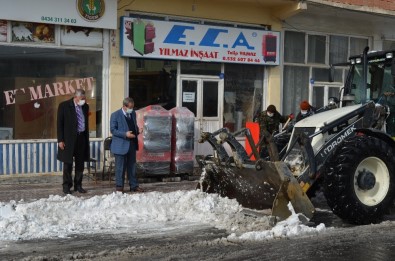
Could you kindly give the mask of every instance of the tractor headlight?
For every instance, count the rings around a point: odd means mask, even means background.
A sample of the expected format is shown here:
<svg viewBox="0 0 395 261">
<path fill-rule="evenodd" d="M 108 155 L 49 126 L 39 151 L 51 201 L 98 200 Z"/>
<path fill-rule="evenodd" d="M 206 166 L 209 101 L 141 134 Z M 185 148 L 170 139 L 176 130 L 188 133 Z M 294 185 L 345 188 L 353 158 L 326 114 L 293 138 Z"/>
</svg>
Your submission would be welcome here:
<svg viewBox="0 0 395 261">
<path fill-rule="evenodd" d="M 355 60 L 353 59 L 351 59 L 351 64 L 354 65 L 355 64 Z"/>
<path fill-rule="evenodd" d="M 356 63 L 359 64 L 362 62 L 361 58 L 356 58 Z"/>
<path fill-rule="evenodd" d="M 386 59 L 392 59 L 393 57 L 393 53 L 386 53 Z"/>
</svg>

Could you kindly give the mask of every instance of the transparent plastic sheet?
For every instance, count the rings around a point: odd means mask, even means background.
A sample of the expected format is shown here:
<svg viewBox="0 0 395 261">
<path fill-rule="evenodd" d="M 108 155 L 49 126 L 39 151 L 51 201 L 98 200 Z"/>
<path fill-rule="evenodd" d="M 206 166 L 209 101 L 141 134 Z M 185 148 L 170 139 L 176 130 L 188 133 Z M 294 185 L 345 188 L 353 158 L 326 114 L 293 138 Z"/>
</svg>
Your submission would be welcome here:
<svg viewBox="0 0 395 261">
<path fill-rule="evenodd" d="M 173 130 L 172 135 L 172 144 L 171 167 L 171 171 L 176 174 L 189 174 L 193 173 L 194 158 L 194 127 L 195 115 L 191 111 L 184 107 L 176 107 L 171 110 Z"/>
<path fill-rule="evenodd" d="M 158 105 L 151 105 L 136 111 L 137 117 L 137 123 L 139 127 L 143 127 L 143 133 L 139 135 L 138 142 L 139 140 L 139 150 L 137 153 L 137 161 L 138 171 L 148 175 L 153 175 L 162 174 L 166 175 L 170 174 L 171 150 L 172 119 L 169 111 Z"/>
<path fill-rule="evenodd" d="M 170 173 L 170 162 L 166 161 L 162 161 L 164 162 L 138 162 L 137 165 L 137 169 L 139 174 L 150 175 L 169 175 Z"/>
</svg>

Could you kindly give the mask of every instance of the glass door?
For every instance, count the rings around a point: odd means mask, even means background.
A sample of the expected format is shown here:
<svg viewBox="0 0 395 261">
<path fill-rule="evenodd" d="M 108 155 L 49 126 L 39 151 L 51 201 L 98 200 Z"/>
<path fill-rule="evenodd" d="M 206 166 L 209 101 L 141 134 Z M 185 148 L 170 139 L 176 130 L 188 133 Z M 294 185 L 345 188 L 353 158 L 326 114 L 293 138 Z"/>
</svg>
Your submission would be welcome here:
<svg viewBox="0 0 395 261">
<path fill-rule="evenodd" d="M 178 102 L 179 105 L 187 108 L 195 114 L 195 136 L 194 134 L 195 155 L 207 155 L 213 153 L 211 146 L 206 143 L 198 143 L 201 132 L 212 132 L 219 129 L 222 124 L 222 119 L 220 116 L 222 113 L 223 85 L 220 79 L 209 79 L 201 77 L 181 77 L 179 97 Z"/>
</svg>

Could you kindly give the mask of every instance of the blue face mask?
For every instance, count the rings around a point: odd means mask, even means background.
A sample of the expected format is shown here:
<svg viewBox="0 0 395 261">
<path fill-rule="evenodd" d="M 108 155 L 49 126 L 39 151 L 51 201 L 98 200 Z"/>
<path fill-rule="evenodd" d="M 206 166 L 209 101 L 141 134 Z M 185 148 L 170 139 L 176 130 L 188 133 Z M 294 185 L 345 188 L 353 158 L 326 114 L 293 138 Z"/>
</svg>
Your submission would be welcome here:
<svg viewBox="0 0 395 261">
<path fill-rule="evenodd" d="M 126 113 L 131 114 L 133 111 L 133 109 L 131 109 L 127 108 Z"/>
</svg>

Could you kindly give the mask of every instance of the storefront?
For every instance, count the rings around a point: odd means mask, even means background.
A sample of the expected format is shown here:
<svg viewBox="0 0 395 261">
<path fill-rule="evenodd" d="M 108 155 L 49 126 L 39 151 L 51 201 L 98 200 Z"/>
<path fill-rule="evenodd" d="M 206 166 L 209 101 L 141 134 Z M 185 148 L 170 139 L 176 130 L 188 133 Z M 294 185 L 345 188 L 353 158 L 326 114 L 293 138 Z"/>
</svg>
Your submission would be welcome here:
<svg viewBox="0 0 395 261">
<path fill-rule="evenodd" d="M 202 131 L 214 131 L 225 125 L 232 131 L 241 130 L 247 121 L 252 121 L 254 116 L 262 109 L 265 70 L 265 66 L 275 66 L 279 64 L 279 46 L 280 34 L 269 30 L 265 27 L 252 27 L 246 28 L 241 26 L 206 22 L 202 24 L 199 20 L 183 22 L 180 17 L 176 21 L 169 17 L 141 17 L 137 14 L 127 17 L 122 17 L 121 24 L 121 56 L 130 57 L 128 65 L 129 95 L 136 98 L 136 107 L 141 108 L 151 104 L 159 104 L 168 110 L 178 106 L 186 107 L 195 114 L 195 138 L 197 142 Z M 203 153 L 203 149 L 196 141 L 197 153 Z"/>
<path fill-rule="evenodd" d="M 112 1 L 67 1 L 39 0 L 32 5 L 30 1 L 18 1 L 11 5 L 6 1 L 0 1 L 0 75 L 0 138 L 0 175 L 23 174 L 54 173 L 63 170 L 60 162 L 56 160 L 57 146 L 57 109 L 60 102 L 71 99 L 76 89 L 85 89 L 87 96 L 87 102 L 90 106 L 89 119 L 89 133 L 91 140 L 91 155 L 100 159 L 100 150 L 105 130 L 109 127 L 107 122 L 102 119 L 108 115 L 108 105 L 109 29 L 116 29 L 116 3 Z"/>
<path fill-rule="evenodd" d="M 195 154 L 206 154 L 208 149 L 197 143 L 201 131 L 214 131 L 223 126 L 235 131 L 245 127 L 245 123 L 253 120 L 255 114 L 263 109 L 269 103 L 280 104 L 279 74 L 281 34 L 277 31 L 280 27 L 278 19 L 272 20 L 271 12 L 279 7 L 277 1 L 260 1 L 245 3 L 241 1 L 227 1 L 224 8 L 225 1 L 196 1 L 191 4 L 184 1 L 173 1 L 165 4 L 160 1 L 151 1 L 149 6 L 147 2 L 137 1 L 130 3 L 121 0 L 125 4 L 120 12 L 120 53 L 125 61 L 125 93 L 135 98 L 135 104 L 138 109 L 151 104 L 160 104 L 168 110 L 176 106 L 188 107 L 195 115 Z M 281 4 L 282 10 L 298 10 L 299 6 L 289 3 L 287 5 Z"/>
</svg>

